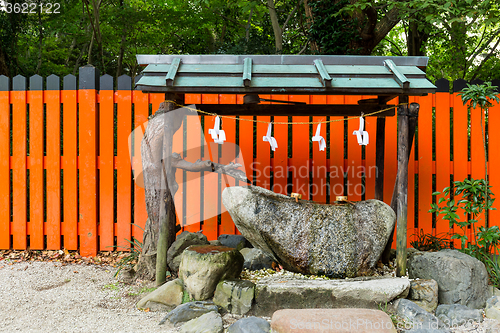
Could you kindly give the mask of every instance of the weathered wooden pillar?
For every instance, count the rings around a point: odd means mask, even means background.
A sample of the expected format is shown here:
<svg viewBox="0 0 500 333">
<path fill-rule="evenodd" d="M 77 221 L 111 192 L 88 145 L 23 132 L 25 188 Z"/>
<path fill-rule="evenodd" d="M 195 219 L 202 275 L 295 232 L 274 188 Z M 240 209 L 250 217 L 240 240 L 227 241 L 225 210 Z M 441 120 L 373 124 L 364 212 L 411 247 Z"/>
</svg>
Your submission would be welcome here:
<svg viewBox="0 0 500 333">
<path fill-rule="evenodd" d="M 407 160 L 409 160 L 410 155 L 417 124 L 419 108 L 419 104 L 415 103 L 411 103 L 408 109 L 409 113 L 408 126 L 408 141 Z M 393 234 L 392 232 L 381 258 L 382 262 L 386 264 L 390 262 L 390 253 L 392 246 L 393 238 Z M 397 190 L 399 173 L 398 174 L 394 186 L 390 207 L 397 213 L 398 212 L 397 205 Z"/>
<path fill-rule="evenodd" d="M 397 219 L 397 232 L 396 261 L 396 276 L 406 276 L 407 246 L 407 206 L 408 184 L 408 163 L 419 107 L 415 102 L 411 105 L 401 105 L 398 109 L 398 169 L 395 190 L 393 194 L 393 199 L 395 203 Z M 400 99 L 400 103 L 408 103 L 408 97 L 404 96 Z M 410 118 L 412 123 L 412 129 L 413 133 L 410 133 Z"/>
</svg>

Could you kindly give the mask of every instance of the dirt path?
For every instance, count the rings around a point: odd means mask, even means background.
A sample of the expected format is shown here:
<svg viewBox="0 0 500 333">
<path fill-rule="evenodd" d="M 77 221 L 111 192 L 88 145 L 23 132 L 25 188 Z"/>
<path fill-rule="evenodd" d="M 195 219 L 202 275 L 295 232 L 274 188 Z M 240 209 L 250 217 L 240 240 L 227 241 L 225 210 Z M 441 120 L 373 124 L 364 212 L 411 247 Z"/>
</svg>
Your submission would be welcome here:
<svg viewBox="0 0 500 333">
<path fill-rule="evenodd" d="M 135 309 L 134 305 L 140 297 L 144 295 L 153 284 L 124 285 L 113 278 L 114 267 L 106 266 L 75 264 L 64 265 L 53 262 L 26 262 L 12 263 L 2 260 L 0 264 L 0 332 L 140 332 L 176 332 L 157 325 L 165 314 L 156 312 L 143 312 Z"/>
</svg>

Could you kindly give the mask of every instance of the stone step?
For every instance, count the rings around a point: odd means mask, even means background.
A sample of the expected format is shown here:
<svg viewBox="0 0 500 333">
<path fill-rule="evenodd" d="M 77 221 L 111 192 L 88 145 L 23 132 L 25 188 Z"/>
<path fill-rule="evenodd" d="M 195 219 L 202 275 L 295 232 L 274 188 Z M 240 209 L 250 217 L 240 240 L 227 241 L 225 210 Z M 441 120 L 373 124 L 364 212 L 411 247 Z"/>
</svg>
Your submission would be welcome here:
<svg viewBox="0 0 500 333">
<path fill-rule="evenodd" d="M 360 333 L 397 333 L 390 317 L 384 312 L 379 310 L 357 309 L 295 309 L 279 310 L 272 315 L 271 327 L 274 333 L 308 333 L 312 332 L 319 333 L 349 333 L 353 332 Z"/>
<path fill-rule="evenodd" d="M 349 308 L 359 308 L 378 309 L 385 306 L 394 299 L 407 297 L 411 282 L 405 278 L 385 278 L 375 279 L 361 278 L 342 280 L 304 279 L 277 275 L 262 279 L 256 283 L 255 292 L 255 303 L 252 311 L 255 316 L 272 316 L 275 311 L 282 309 Z"/>
</svg>

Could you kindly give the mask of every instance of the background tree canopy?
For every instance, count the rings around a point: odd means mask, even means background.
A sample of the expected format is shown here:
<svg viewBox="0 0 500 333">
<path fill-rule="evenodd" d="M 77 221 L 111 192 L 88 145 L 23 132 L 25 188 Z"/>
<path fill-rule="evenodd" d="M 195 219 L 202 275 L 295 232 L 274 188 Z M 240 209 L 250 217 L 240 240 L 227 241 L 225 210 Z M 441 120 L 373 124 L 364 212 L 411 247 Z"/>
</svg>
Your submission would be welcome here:
<svg viewBox="0 0 500 333">
<path fill-rule="evenodd" d="M 452 80 L 460 78 L 489 80 L 500 77 L 500 0 L 380 0 L 376 1 L 358 0 L 63 0 L 57 13 L 49 13 L 41 0 L 32 0 L 33 6 L 23 12 L 20 0 L 8 0 L 4 12 L 0 11 L 0 74 L 11 76 L 19 74 L 27 76 L 38 74 L 42 76 L 76 74 L 78 67 L 89 63 L 97 67 L 100 71 L 117 77 L 123 74 L 134 76 L 141 72 L 135 58 L 135 54 L 305 54 L 426 55 L 430 57 L 428 73 L 432 81 L 443 77 Z"/>
</svg>

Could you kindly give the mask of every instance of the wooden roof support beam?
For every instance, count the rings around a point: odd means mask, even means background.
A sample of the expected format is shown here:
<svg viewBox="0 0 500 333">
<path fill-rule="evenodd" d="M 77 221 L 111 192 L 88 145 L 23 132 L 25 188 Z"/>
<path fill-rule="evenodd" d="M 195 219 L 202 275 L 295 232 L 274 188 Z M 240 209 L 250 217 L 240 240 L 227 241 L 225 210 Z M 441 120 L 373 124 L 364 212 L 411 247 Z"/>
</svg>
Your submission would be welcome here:
<svg viewBox="0 0 500 333">
<path fill-rule="evenodd" d="M 405 75 L 398 71 L 397 67 L 393 61 L 389 59 L 388 59 L 384 61 L 384 65 L 388 67 L 390 71 L 394 74 L 394 78 L 401 88 L 406 89 L 408 89 L 410 85 L 410 81 L 407 79 Z"/>
<path fill-rule="evenodd" d="M 321 80 L 324 86 L 327 87 L 331 87 L 332 85 L 331 80 L 332 82 L 332 79 L 329 74 L 326 68 L 321 59 L 316 59 L 315 61 L 314 59 L 314 64 L 319 73 L 321 77 Z"/>
<path fill-rule="evenodd" d="M 174 58 L 171 63 L 170 68 L 167 75 L 166 76 L 166 86 L 173 86 L 173 83 L 179 67 L 180 65 L 181 59 L 179 58 Z"/>
<path fill-rule="evenodd" d="M 245 87 L 249 87 L 251 83 L 252 75 L 252 58 L 246 58 L 244 59 L 243 78 L 243 82 Z"/>
</svg>

